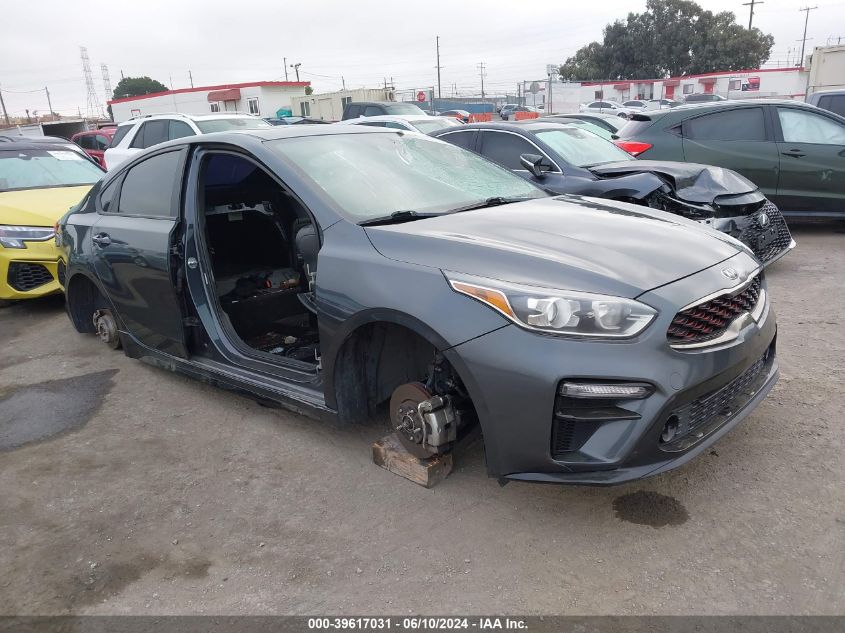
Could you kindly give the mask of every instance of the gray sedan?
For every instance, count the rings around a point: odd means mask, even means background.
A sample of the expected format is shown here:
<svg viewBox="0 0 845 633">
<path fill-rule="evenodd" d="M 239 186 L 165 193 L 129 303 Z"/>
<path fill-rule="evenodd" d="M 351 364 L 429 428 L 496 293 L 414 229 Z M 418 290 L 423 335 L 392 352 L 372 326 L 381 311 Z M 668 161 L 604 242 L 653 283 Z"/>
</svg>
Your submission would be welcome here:
<svg viewBox="0 0 845 633">
<path fill-rule="evenodd" d="M 353 421 L 389 413 L 390 427 L 409 451 L 420 458 L 446 452 L 473 426 L 480 424 L 490 476 L 549 482 L 613 484 L 655 474 L 685 463 L 719 439 L 755 408 L 776 381 L 775 322 L 760 264 L 738 241 L 679 217 L 633 205 L 573 197 L 550 197 L 531 183 L 470 152 L 424 135 L 354 126 L 295 126 L 187 137 L 148 149 L 115 169 L 60 221 L 58 236 L 70 319 L 78 331 L 93 333 L 130 356 L 311 415 Z"/>
</svg>

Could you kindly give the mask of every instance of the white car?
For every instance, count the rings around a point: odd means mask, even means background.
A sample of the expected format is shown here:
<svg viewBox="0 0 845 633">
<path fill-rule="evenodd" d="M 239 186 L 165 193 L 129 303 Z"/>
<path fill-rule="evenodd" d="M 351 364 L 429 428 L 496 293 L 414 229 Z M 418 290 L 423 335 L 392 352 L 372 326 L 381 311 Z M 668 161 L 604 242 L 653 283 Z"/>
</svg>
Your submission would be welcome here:
<svg viewBox="0 0 845 633">
<path fill-rule="evenodd" d="M 110 146 L 105 152 L 104 157 L 107 170 L 111 170 L 144 149 L 163 142 L 183 137 L 223 131 L 273 127 L 260 117 L 247 114 L 219 114 L 193 115 L 173 113 L 148 115 L 133 118 L 118 125 Z"/>
<path fill-rule="evenodd" d="M 617 115 L 623 118 L 629 118 L 634 111 L 633 109 L 623 107 L 621 104 L 609 101 L 601 101 L 601 100 L 580 105 L 579 112 L 594 112 Z"/>
<path fill-rule="evenodd" d="M 621 104 L 624 108 L 631 110 L 638 111 L 643 111 L 647 109 L 648 105 L 647 101 L 636 99 L 638 100 L 632 100 L 626 101 Z"/>
<path fill-rule="evenodd" d="M 459 126 L 463 124 L 454 117 L 436 116 L 402 115 L 381 115 L 377 116 L 362 117 L 340 121 L 335 125 L 362 125 L 400 129 L 428 134 L 441 130 L 447 127 Z"/>
</svg>

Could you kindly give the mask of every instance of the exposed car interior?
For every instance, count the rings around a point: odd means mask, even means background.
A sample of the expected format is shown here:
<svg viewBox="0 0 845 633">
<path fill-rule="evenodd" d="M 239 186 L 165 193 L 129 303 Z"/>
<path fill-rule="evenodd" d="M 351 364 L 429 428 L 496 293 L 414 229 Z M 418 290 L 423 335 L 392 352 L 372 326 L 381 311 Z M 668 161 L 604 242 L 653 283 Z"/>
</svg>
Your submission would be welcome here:
<svg viewBox="0 0 845 633">
<path fill-rule="evenodd" d="M 250 348 L 277 357 L 315 364 L 319 363 L 319 351 L 314 289 L 319 241 L 315 225 L 301 204 L 255 163 L 234 154 L 216 153 L 206 157 L 200 177 L 200 214 L 211 273 L 210 282 L 216 290 L 221 319 L 229 322 L 232 331 Z"/>
</svg>

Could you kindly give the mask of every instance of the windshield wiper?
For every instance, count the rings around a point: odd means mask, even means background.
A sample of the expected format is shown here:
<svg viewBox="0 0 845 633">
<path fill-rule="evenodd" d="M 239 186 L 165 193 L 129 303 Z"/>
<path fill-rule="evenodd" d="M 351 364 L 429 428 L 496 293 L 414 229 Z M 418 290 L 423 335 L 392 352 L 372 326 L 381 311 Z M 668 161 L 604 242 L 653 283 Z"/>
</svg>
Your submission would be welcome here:
<svg viewBox="0 0 845 633">
<path fill-rule="evenodd" d="M 450 210 L 449 213 L 454 213 L 503 205 L 533 199 L 529 197 L 507 197 L 495 196 L 482 201 L 461 207 L 455 208 Z"/>
<path fill-rule="evenodd" d="M 433 217 L 441 214 L 435 213 L 421 213 L 410 210 L 402 210 L 391 213 L 389 216 L 383 216 L 369 219 L 359 222 L 359 226 L 373 226 L 395 224 L 426 218 Z"/>
</svg>

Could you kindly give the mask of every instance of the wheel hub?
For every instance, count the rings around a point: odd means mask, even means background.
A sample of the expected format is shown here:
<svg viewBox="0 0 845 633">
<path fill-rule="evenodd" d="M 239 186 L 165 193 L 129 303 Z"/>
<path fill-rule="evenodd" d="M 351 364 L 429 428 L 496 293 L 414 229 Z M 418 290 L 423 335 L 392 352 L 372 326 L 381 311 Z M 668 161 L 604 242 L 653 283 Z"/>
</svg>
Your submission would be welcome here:
<svg viewBox="0 0 845 633">
<path fill-rule="evenodd" d="M 96 334 L 99 339 L 113 349 L 118 349 L 120 346 L 120 339 L 118 335 L 118 329 L 113 316 L 108 310 L 97 310 L 93 316 L 93 322 Z"/>
<path fill-rule="evenodd" d="M 437 450 L 425 445 L 426 432 L 425 421 L 419 411 L 419 404 L 433 397 L 422 383 L 406 383 L 395 390 L 391 398 L 390 405 L 391 424 L 398 438 L 406 450 L 413 455 L 421 459 L 425 459 L 437 453 Z"/>
</svg>

